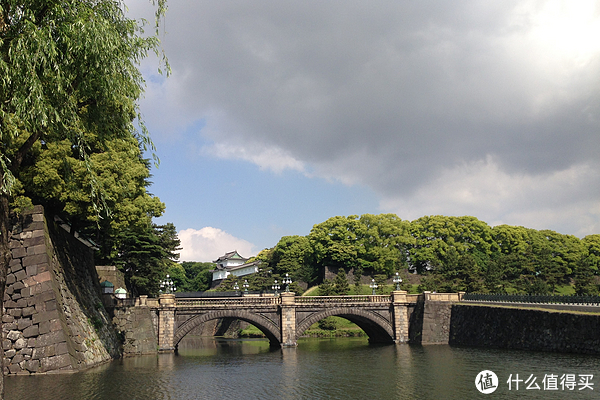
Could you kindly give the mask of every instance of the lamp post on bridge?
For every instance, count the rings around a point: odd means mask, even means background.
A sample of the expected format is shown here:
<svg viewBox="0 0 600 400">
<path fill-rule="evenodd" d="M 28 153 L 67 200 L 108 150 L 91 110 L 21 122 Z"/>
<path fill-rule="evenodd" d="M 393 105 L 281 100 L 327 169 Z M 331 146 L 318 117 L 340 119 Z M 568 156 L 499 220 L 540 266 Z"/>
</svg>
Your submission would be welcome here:
<svg viewBox="0 0 600 400">
<path fill-rule="evenodd" d="M 278 295 L 278 291 L 280 288 L 280 287 L 277 280 L 275 280 L 273 286 L 272 284 L 272 288 L 274 291 L 274 295 L 276 296 Z"/>
<path fill-rule="evenodd" d="M 288 273 L 286 273 L 284 280 L 283 278 L 283 283 L 285 286 L 285 292 L 289 292 L 289 287 L 292 282 L 292 279 L 290 278 Z"/>
<path fill-rule="evenodd" d="M 244 282 L 243 286 L 244 290 L 244 294 L 246 295 L 248 294 L 248 290 L 249 286 L 247 279 L 245 279 Z"/>
<path fill-rule="evenodd" d="M 237 297 L 239 294 L 239 288 L 237 280 L 234 285 L 234 289 Z"/>
<path fill-rule="evenodd" d="M 168 294 L 173 293 L 177 290 L 172 279 L 171 280 L 169 274 L 167 274 L 165 279 L 159 282 L 160 291 Z"/>
<path fill-rule="evenodd" d="M 372 290 L 372 295 L 374 295 L 377 293 L 375 292 L 378 287 L 377 282 L 376 284 L 375 279 L 372 279 L 372 282 L 370 283 L 370 287 Z"/>
<path fill-rule="evenodd" d="M 396 285 L 396 291 L 402 290 L 400 288 L 400 286 L 401 282 L 402 284 L 402 277 L 401 279 L 398 272 L 396 272 L 395 276 L 393 280 L 393 281 Z"/>
</svg>

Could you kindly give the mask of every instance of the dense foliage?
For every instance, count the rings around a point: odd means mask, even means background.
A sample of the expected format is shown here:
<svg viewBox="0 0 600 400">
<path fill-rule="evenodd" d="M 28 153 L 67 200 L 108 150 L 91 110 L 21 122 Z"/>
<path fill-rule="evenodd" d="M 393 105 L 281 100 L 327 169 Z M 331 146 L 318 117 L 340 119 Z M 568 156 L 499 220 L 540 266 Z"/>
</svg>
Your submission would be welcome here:
<svg viewBox="0 0 600 400">
<path fill-rule="evenodd" d="M 426 216 L 413 221 L 405 221 L 392 214 L 368 215 L 335 216 L 314 226 L 309 235 L 283 237 L 275 247 L 256 256 L 275 274 L 290 273 L 294 280 L 304 281 L 312 285 L 322 283 L 320 294 L 336 294 L 348 291 L 346 274 L 340 275 L 332 282 L 322 281 L 325 266 L 353 273 L 357 284 L 361 275 L 374 276 L 381 282 L 400 270 L 422 275 L 422 290 L 509 293 L 553 293 L 561 286 L 573 284 L 577 293 L 588 294 L 599 292 L 596 280 L 600 265 L 600 235 L 589 235 L 582 239 L 548 230 L 539 230 L 503 225 L 492 227 L 474 217 Z"/>
<path fill-rule="evenodd" d="M 138 101 L 145 85 L 137 64 L 151 51 L 160 52 L 157 36 L 145 34 L 142 29 L 145 23 L 126 18 L 123 1 L 89 0 L 3 0 L 0 4 L 0 257 L 0 287 L 3 292 L 10 253 L 7 238 L 9 208 L 18 211 L 35 203 L 43 204 L 49 212 L 60 215 L 71 223 L 75 229 L 90 234 L 102 247 L 99 257 L 105 262 L 115 262 L 123 267 L 133 292 L 152 292 L 159 275 L 166 268 L 165 261 L 155 262 L 160 251 L 170 258 L 173 249 L 161 247 L 161 229 L 152 226 L 152 217 L 160 215 L 165 207 L 159 199 L 147 193 L 146 188 L 149 184 L 149 162 L 142 157 L 143 150 L 154 148 L 139 116 Z M 157 24 L 166 7 L 165 0 L 151 1 L 156 7 Z"/>
<path fill-rule="evenodd" d="M 170 276 L 174 282 L 178 292 L 192 292 L 209 290 L 212 282 L 212 270 L 216 269 L 216 264 L 208 262 L 192 262 L 186 261 L 178 264 L 173 262 L 168 271 Z"/>
</svg>

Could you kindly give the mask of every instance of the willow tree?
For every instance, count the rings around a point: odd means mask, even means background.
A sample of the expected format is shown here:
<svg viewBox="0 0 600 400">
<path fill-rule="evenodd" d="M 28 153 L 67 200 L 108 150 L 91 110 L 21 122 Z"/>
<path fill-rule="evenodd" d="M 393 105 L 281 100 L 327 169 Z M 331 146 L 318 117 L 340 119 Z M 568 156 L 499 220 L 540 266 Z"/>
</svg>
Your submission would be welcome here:
<svg viewBox="0 0 600 400">
<path fill-rule="evenodd" d="M 117 139 L 135 138 L 146 148 L 153 147 L 143 123 L 138 130 L 132 121 L 139 116 L 138 101 L 145 84 L 137 65 L 151 51 L 159 52 L 159 43 L 156 29 L 153 35 L 144 35 L 143 29 L 145 22 L 132 20 L 125 15 L 123 1 L 104 0 L 1 0 L 0 7 L 0 299 L 3 298 L 8 266 L 11 258 L 9 246 L 9 206 L 24 160 L 36 143 L 48 144 L 67 140 L 85 162 L 87 170 L 92 171 L 94 167 L 88 156 L 89 144 L 86 138 L 92 137 L 101 145 Z M 105 207 L 102 191 L 93 179 L 89 182 L 96 212 L 100 213 Z M 156 9 L 156 27 L 166 8 L 166 0 L 151 0 Z M 3 383 L 0 394 L 3 399 Z"/>
</svg>

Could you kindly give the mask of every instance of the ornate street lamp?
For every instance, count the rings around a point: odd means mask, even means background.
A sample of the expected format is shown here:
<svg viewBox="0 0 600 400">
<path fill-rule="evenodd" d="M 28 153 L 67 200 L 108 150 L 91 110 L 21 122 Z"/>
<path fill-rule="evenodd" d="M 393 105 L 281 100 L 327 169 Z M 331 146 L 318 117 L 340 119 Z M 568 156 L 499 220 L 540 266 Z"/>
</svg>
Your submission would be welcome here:
<svg viewBox="0 0 600 400">
<path fill-rule="evenodd" d="M 370 287 L 372 290 L 372 295 L 375 295 L 376 294 L 375 291 L 378 287 L 378 286 L 373 278 L 371 284 L 370 282 Z"/>
<path fill-rule="evenodd" d="M 292 280 L 289 276 L 287 272 L 283 280 L 283 284 L 286 285 L 285 291 L 288 292 L 289 292 L 289 287 L 292 282 Z"/>
<path fill-rule="evenodd" d="M 279 284 L 278 286 L 278 282 L 279 281 L 275 280 L 273 286 L 272 284 L 272 288 L 274 291 L 274 295 L 277 296 L 278 292 L 278 291 L 280 288 Z"/>
<path fill-rule="evenodd" d="M 402 282 L 402 278 L 399 277 L 399 273 L 397 271 L 393 280 L 393 281 L 396 285 L 396 291 L 399 291 L 400 289 L 400 283 Z"/>
<path fill-rule="evenodd" d="M 236 297 L 239 293 L 239 288 L 237 280 L 234 284 L 234 288 L 236 295 Z"/>
<path fill-rule="evenodd" d="M 176 288 L 173 281 L 167 273 L 166 278 L 166 279 L 165 279 L 159 282 L 160 292 L 169 293 L 174 293 L 176 290 Z"/>
<path fill-rule="evenodd" d="M 244 294 L 248 295 L 246 294 L 248 294 L 248 290 L 249 286 L 248 282 L 245 278 L 244 284 L 243 282 Z"/>
</svg>

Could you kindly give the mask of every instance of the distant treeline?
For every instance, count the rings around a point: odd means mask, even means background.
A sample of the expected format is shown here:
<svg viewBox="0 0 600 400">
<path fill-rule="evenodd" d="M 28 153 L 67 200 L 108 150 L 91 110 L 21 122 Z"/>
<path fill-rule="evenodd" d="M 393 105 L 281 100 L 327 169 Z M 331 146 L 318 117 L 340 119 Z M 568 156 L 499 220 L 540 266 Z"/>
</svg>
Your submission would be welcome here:
<svg viewBox="0 0 600 400">
<path fill-rule="evenodd" d="M 262 261 L 261 272 L 247 277 L 250 290 L 270 290 L 275 278 L 280 282 L 287 272 L 293 280 L 292 291 L 301 292 L 298 280 L 312 286 L 323 283 L 324 267 L 353 271 L 355 281 L 347 283 L 345 274 L 337 278 L 337 282 L 325 282 L 323 293 L 330 289 L 329 294 L 351 290 L 350 285 L 359 283 L 360 276 L 373 276 L 380 283 L 398 272 L 404 275 L 408 272 L 422 275 L 420 290 L 481 292 L 486 293 L 552 293 L 566 285 L 572 285 L 578 294 L 598 294 L 597 277 L 600 265 L 600 234 L 586 236 L 582 239 L 548 230 L 536 230 L 523 227 L 503 225 L 492 227 L 474 217 L 426 216 L 413 221 L 406 221 L 393 214 L 336 216 L 314 226 L 308 236 L 283 236 L 275 247 L 263 250 L 254 258 Z M 180 288 L 188 290 L 206 290 L 210 288 L 212 263 L 196 263 L 184 262 L 172 271 Z M 222 283 L 220 290 L 233 290 L 236 281 L 241 291 L 245 280 L 231 276 Z"/>
<path fill-rule="evenodd" d="M 561 286 L 573 284 L 578 294 L 594 294 L 599 292 L 595 277 L 600 268 L 600 234 L 590 235 L 582 239 L 548 230 L 538 230 L 517 226 L 503 225 L 492 227 L 474 217 L 425 216 L 414 221 L 406 221 L 393 214 L 337 216 L 314 226 L 308 236 L 284 236 L 274 248 L 264 250 L 255 257 L 263 261 L 263 268 L 278 276 L 289 274 L 296 281 L 300 280 L 312 285 L 321 283 L 325 266 L 353 270 L 356 279 L 362 275 L 383 275 L 390 277 L 398 271 L 407 270 L 412 273 L 423 274 L 421 290 L 505 293 L 551 293 Z"/>
</svg>

